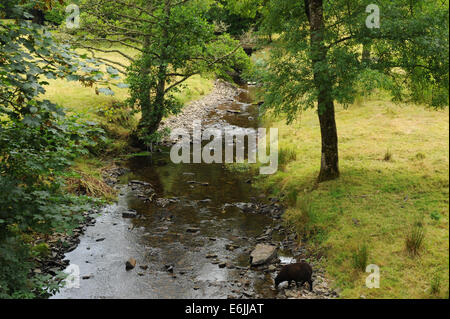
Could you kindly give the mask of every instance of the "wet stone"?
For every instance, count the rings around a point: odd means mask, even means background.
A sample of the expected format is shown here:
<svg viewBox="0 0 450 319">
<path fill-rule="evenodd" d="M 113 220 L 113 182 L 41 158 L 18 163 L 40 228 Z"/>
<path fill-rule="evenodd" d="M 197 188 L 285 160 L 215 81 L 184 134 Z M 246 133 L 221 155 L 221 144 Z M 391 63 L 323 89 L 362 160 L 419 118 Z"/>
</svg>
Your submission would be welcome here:
<svg viewBox="0 0 450 319">
<path fill-rule="evenodd" d="M 226 268 L 229 269 L 233 269 L 236 267 L 234 265 L 230 263 L 226 263 Z"/>
<path fill-rule="evenodd" d="M 195 233 L 200 232 L 200 228 L 196 227 L 190 227 L 186 229 L 186 232 L 191 233 Z"/>
<path fill-rule="evenodd" d="M 130 210 L 123 212 L 122 215 L 123 218 L 136 218 L 137 216 L 137 212 L 133 210 Z"/>
<path fill-rule="evenodd" d="M 240 248 L 236 245 L 232 244 L 226 244 L 225 248 L 230 251 L 234 251 L 235 249 Z"/>
<path fill-rule="evenodd" d="M 165 268 L 167 272 L 172 273 L 174 272 L 174 268 L 173 265 L 165 265 Z"/>
<path fill-rule="evenodd" d="M 264 265 L 265 264 L 270 262 L 276 258 L 277 252 L 277 247 L 271 245 L 263 244 L 258 244 L 252 252 L 250 256 L 251 258 L 251 262 L 252 266 Z"/>
<path fill-rule="evenodd" d="M 135 268 L 136 264 L 136 260 L 134 258 L 130 258 L 126 263 L 126 270 L 130 270 L 134 268 Z"/>
</svg>

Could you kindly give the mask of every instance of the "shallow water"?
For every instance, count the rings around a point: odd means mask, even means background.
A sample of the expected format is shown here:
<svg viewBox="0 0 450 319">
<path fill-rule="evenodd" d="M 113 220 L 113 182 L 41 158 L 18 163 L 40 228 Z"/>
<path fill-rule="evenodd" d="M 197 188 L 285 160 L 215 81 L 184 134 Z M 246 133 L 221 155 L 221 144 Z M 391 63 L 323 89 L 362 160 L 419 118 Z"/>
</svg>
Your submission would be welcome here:
<svg viewBox="0 0 450 319">
<path fill-rule="evenodd" d="M 233 204 L 261 201 L 265 199 L 247 181 L 252 177 L 245 173 L 231 172 L 222 164 L 173 164 L 169 158 L 169 150 L 165 149 L 151 157 L 135 157 L 127 163 L 132 172 L 121 177 L 118 203 L 105 208 L 94 226 L 87 229 L 77 249 L 65 255 L 71 263 L 79 266 L 81 275 L 91 277 L 80 281 L 80 288 L 65 288 L 53 298 L 221 298 L 246 296 L 271 298 L 277 295 L 272 288 L 272 274 L 249 269 L 249 253 L 256 243 L 255 238 L 261 235 L 267 227 L 276 223 L 271 217 L 244 212 Z M 231 125 L 244 128 L 256 128 L 258 124 L 258 107 L 252 104 L 251 90 L 240 94 L 239 101 L 218 106 L 210 115 L 206 124 L 221 128 Z M 164 208 L 153 202 L 144 202 L 128 184 L 132 180 L 149 182 L 156 191 L 156 197 L 170 199 Z M 129 209 L 137 210 L 139 217 L 135 219 L 122 219 L 122 212 Z M 131 256 L 137 260 L 136 269 L 125 271 L 125 263 Z M 219 267 L 217 262 L 227 262 L 233 265 L 232 269 Z M 190 227 L 200 228 L 196 234 L 185 231 Z M 236 249 L 232 251 L 226 249 L 227 244 L 236 245 Z M 173 273 L 166 270 L 168 266 L 173 266 Z M 230 108 L 241 113 L 229 113 Z M 209 254 L 216 254 L 215 258 L 207 258 Z M 149 266 L 145 271 L 139 267 Z M 106 240 L 97 242 L 101 237 Z"/>
</svg>

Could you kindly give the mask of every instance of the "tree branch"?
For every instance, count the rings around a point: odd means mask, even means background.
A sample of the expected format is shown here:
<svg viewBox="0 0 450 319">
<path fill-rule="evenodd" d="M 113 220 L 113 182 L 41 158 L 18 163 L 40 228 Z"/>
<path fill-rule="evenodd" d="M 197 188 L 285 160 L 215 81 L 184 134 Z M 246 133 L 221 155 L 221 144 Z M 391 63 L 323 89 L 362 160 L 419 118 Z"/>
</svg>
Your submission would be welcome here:
<svg viewBox="0 0 450 319">
<path fill-rule="evenodd" d="M 172 89 L 185 81 L 192 76 L 200 73 L 200 71 L 196 71 L 185 75 L 182 79 L 174 83 L 168 87 L 165 91 L 166 93 Z M 208 63 L 206 67 L 209 67 L 220 62 L 236 52 L 240 47 L 241 46 L 237 46 L 236 48 L 231 51 L 227 54 L 209 63 Z"/>
<path fill-rule="evenodd" d="M 105 53 L 117 53 L 121 55 L 127 59 L 132 62 L 135 62 L 135 59 L 131 58 L 131 57 L 124 53 L 119 50 L 115 49 L 111 50 L 107 50 L 93 47 L 82 44 L 78 44 L 79 47 L 89 50 L 93 50 Z"/>
</svg>

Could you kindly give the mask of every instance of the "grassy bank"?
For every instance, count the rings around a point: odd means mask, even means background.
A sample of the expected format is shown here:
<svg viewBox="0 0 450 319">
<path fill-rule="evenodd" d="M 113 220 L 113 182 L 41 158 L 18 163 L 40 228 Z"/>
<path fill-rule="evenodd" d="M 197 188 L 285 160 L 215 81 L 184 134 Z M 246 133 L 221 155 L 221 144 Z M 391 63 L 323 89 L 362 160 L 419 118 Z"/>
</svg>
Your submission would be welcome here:
<svg viewBox="0 0 450 319">
<path fill-rule="evenodd" d="M 119 88 L 111 85 L 111 87 L 115 93 L 114 97 L 101 94 L 97 94 L 93 88 L 88 88 L 83 86 L 77 82 L 70 82 L 63 79 L 48 80 L 49 84 L 45 87 L 46 91 L 44 98 L 51 100 L 53 102 L 63 106 L 71 112 L 78 114 L 91 120 L 95 120 L 103 123 L 108 120 L 98 111 L 102 108 L 110 105 L 119 101 L 123 102 L 128 96 L 128 89 Z M 211 91 L 213 87 L 213 80 L 210 78 L 206 78 L 199 75 L 195 75 L 188 79 L 185 83 L 180 92 L 175 93 L 175 97 L 184 104 L 197 99 Z M 118 53 L 103 53 L 96 56 L 118 62 L 124 65 L 128 65 L 128 61 Z M 113 47 L 108 50 L 118 49 L 130 56 L 135 56 L 136 52 L 130 49 L 126 48 Z M 84 50 L 77 50 L 81 53 L 89 53 Z M 124 82 L 123 74 L 121 79 L 116 82 Z M 120 126 L 127 123 L 120 123 L 115 123 Z M 138 113 L 135 118 L 140 118 Z"/>
<path fill-rule="evenodd" d="M 46 93 L 43 97 L 66 108 L 69 113 L 75 114 L 87 120 L 98 122 L 105 130 L 109 138 L 108 142 L 104 145 L 105 149 L 99 155 L 99 159 L 89 158 L 82 158 L 78 159 L 73 168 L 80 176 L 100 176 L 100 170 L 111 164 L 110 162 L 117 156 L 122 155 L 128 151 L 128 137 L 137 124 L 140 117 L 139 113 L 133 114 L 131 109 L 125 106 L 123 102 L 128 98 L 128 89 L 111 86 L 116 95 L 110 96 L 102 94 L 96 94 L 95 89 L 83 86 L 78 82 L 70 82 L 63 79 L 57 79 L 55 80 L 48 80 L 49 84 L 45 87 Z M 213 79 L 195 75 L 186 81 L 180 92 L 176 92 L 175 96 L 181 103 L 185 104 L 197 99 L 211 91 L 214 85 Z M 120 63 L 127 66 L 128 60 L 117 53 L 105 53 L 96 55 Z M 131 56 L 135 56 L 136 52 L 127 48 L 116 48 Z M 122 82 L 126 79 L 122 77 L 118 82 Z M 88 53 L 83 50 L 79 50 L 80 53 Z M 105 194 L 108 199 L 111 194 Z M 101 166 L 98 162 L 104 163 Z"/>
<path fill-rule="evenodd" d="M 326 257 L 322 264 L 341 292 L 341 297 L 346 298 L 410 298 L 448 297 L 449 285 L 449 204 L 449 111 L 435 111 L 412 105 L 395 105 L 380 95 L 354 105 L 347 109 L 337 106 L 337 121 L 340 145 L 340 160 L 341 178 L 335 181 L 320 184 L 316 183 L 320 162 L 320 132 L 317 116 L 314 111 L 304 112 L 294 124 L 287 126 L 284 121 L 267 117 L 265 125 L 279 128 L 281 168 L 277 174 L 259 180 L 259 184 L 270 192 L 283 198 L 289 207 L 284 217 L 303 236 L 308 238 L 313 250 Z M 380 266 L 380 289 L 368 289 L 365 285 L 366 277 L 370 274 L 364 272 L 364 264 L 375 264 Z M 422 232 L 424 236 L 422 243 L 416 244 L 419 253 L 415 256 L 406 247 L 407 237 L 419 242 Z"/>
</svg>

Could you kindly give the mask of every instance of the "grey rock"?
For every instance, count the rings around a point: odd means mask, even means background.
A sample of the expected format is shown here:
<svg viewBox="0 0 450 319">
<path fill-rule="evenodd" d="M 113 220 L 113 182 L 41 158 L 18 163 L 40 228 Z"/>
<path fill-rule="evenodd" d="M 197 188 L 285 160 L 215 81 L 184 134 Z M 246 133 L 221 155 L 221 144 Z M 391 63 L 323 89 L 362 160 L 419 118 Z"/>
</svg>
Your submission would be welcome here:
<svg viewBox="0 0 450 319">
<path fill-rule="evenodd" d="M 191 233 L 196 233 L 200 231 L 200 228 L 196 227 L 190 227 L 186 229 L 186 232 Z"/>
<path fill-rule="evenodd" d="M 122 215 L 123 218 L 136 218 L 137 216 L 137 212 L 133 210 L 130 210 L 123 212 Z"/>
<path fill-rule="evenodd" d="M 130 258 L 126 263 L 126 270 L 130 270 L 134 268 L 135 268 L 136 264 L 136 260 L 134 258 Z"/>
<path fill-rule="evenodd" d="M 252 252 L 250 256 L 252 266 L 254 266 L 263 265 L 268 263 L 275 259 L 277 255 L 277 247 L 275 246 L 264 244 L 258 244 Z"/>
</svg>

